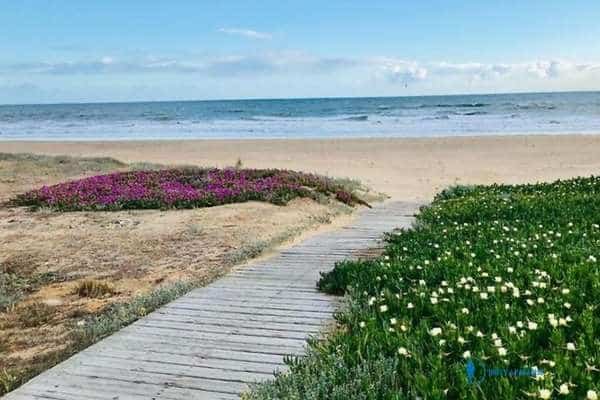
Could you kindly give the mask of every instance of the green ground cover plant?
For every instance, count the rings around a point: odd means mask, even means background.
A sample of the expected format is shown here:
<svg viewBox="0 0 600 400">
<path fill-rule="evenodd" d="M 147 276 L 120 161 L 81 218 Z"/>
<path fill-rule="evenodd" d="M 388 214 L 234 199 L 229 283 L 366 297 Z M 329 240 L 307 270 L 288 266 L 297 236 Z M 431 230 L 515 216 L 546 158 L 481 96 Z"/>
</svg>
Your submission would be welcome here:
<svg viewBox="0 0 600 400">
<path fill-rule="evenodd" d="M 336 316 L 339 326 L 322 341 L 311 341 L 307 357 L 288 359 L 290 371 L 267 383 L 256 386 L 246 397 L 252 399 L 573 399 L 596 400 L 600 392 L 600 177 L 589 177 L 546 183 L 514 186 L 500 185 L 451 188 L 439 194 L 431 205 L 422 209 L 413 229 L 388 234 L 385 253 L 379 259 L 341 262 L 319 281 L 319 288 L 329 293 L 347 295 L 347 306 Z M 516 374 L 520 376 L 491 376 L 490 370 L 501 374 Z"/>
</svg>

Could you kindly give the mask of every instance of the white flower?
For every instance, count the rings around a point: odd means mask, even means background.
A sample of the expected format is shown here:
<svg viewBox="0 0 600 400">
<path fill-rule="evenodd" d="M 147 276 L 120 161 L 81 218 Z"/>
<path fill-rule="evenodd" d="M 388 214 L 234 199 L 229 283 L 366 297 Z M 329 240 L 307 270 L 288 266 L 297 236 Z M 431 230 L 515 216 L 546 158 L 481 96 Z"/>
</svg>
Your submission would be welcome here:
<svg viewBox="0 0 600 400">
<path fill-rule="evenodd" d="M 410 309 L 414 308 L 414 307 L 413 303 L 409 302 L 407 305 L 407 308 Z"/>
<path fill-rule="evenodd" d="M 462 357 L 466 359 L 471 358 L 471 352 L 467 350 L 467 351 L 464 352 L 462 356 Z"/>
<path fill-rule="evenodd" d="M 588 390 L 587 392 L 586 399 L 589 400 L 597 400 L 598 398 L 597 393 L 593 390 Z"/>
<path fill-rule="evenodd" d="M 432 328 L 429 333 L 430 333 L 431 336 L 437 336 L 441 334 L 442 333 L 442 329 L 438 327 L 434 327 L 436 328 Z"/>
<path fill-rule="evenodd" d="M 559 325 L 563 326 L 567 326 L 567 320 L 564 318 L 559 318 L 558 323 Z"/>
<path fill-rule="evenodd" d="M 538 297 L 537 300 L 538 304 L 543 304 L 545 302 L 543 298 L 542 297 Z"/>
<path fill-rule="evenodd" d="M 567 350 L 571 351 L 575 351 L 576 349 L 576 347 L 574 343 L 570 342 L 566 344 L 566 346 Z"/>
<path fill-rule="evenodd" d="M 486 288 L 488 293 L 494 293 L 495 291 L 495 287 L 493 286 L 489 286 Z"/>
<path fill-rule="evenodd" d="M 516 328 L 514 326 L 510 326 L 508 327 L 509 333 L 514 334 L 516 333 Z"/>
<path fill-rule="evenodd" d="M 469 312 L 468 308 L 462 308 L 461 311 L 463 314 L 469 314 Z"/>
<path fill-rule="evenodd" d="M 373 305 L 376 300 L 376 298 L 375 297 L 371 297 L 368 302 L 369 306 Z"/>
<path fill-rule="evenodd" d="M 379 308 L 380 312 L 384 313 L 388 311 L 388 306 L 384 304 L 385 305 L 381 305 Z"/>
<path fill-rule="evenodd" d="M 528 329 L 531 330 L 536 330 L 537 328 L 537 323 L 529 321 L 528 324 Z"/>
<path fill-rule="evenodd" d="M 549 322 L 551 326 L 556 328 L 558 325 L 558 320 L 554 318 L 553 318 L 549 320 Z"/>
<path fill-rule="evenodd" d="M 409 356 L 409 354 L 408 350 L 404 347 L 399 347 L 398 350 L 399 355 L 406 356 L 404 357 Z"/>
<path fill-rule="evenodd" d="M 502 343 L 501 339 L 497 339 L 495 340 L 494 341 L 494 346 L 497 347 L 502 347 Z"/>
<path fill-rule="evenodd" d="M 397 321 L 397 319 L 395 318 L 391 318 L 390 320 L 390 324 L 392 325 L 396 325 Z"/>
<path fill-rule="evenodd" d="M 366 323 L 364 321 L 360 321 L 359 326 L 360 328 L 364 328 L 366 327 Z"/>
<path fill-rule="evenodd" d="M 507 350 L 503 347 L 499 347 L 498 350 L 498 354 L 501 356 L 506 356 L 507 354 Z"/>
<path fill-rule="evenodd" d="M 486 336 L 480 331 L 479 330 L 476 334 L 476 336 L 480 338 Z"/>
<path fill-rule="evenodd" d="M 566 302 L 562 305 L 566 308 L 569 309 L 571 308 L 571 304 L 568 302 Z"/>
<path fill-rule="evenodd" d="M 480 293 L 480 295 L 481 299 L 485 300 L 488 299 L 488 294 L 484 292 Z"/>
<path fill-rule="evenodd" d="M 434 305 L 438 303 L 438 299 L 436 297 L 432 297 L 430 298 L 431 304 L 435 304 Z"/>
<path fill-rule="evenodd" d="M 539 392 L 539 397 L 542 399 L 550 399 L 551 395 L 551 391 L 547 389 L 540 389 Z"/>
<path fill-rule="evenodd" d="M 513 297 L 518 298 L 520 297 L 520 292 L 518 288 L 514 288 L 513 291 Z"/>
<path fill-rule="evenodd" d="M 439 343 L 440 346 L 444 346 L 442 345 L 446 344 L 446 340 L 444 339 L 440 339 L 438 343 Z"/>
<path fill-rule="evenodd" d="M 569 390 L 568 384 L 564 383 L 562 384 L 561 384 L 559 388 L 559 392 L 561 395 L 565 395 L 569 394 L 570 391 Z"/>
<path fill-rule="evenodd" d="M 563 288 L 561 292 L 561 293 L 565 295 L 570 293 L 570 290 L 567 288 Z"/>
</svg>

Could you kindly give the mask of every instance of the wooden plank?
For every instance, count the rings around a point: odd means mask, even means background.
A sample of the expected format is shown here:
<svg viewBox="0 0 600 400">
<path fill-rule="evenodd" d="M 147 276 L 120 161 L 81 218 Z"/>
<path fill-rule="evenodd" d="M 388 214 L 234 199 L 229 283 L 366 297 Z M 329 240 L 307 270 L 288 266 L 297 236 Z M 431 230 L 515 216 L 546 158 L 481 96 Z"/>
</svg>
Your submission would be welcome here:
<svg viewBox="0 0 600 400">
<path fill-rule="evenodd" d="M 251 349 L 236 350 L 229 348 L 222 349 L 215 347 L 201 347 L 195 344 L 189 345 L 167 341 L 150 341 L 135 337 L 121 337 L 119 341 L 114 341 L 108 346 L 95 348 L 94 351 L 102 352 L 113 349 L 116 351 L 136 349 L 136 351 L 147 354 L 170 355 L 181 355 L 195 357 L 205 360 L 209 359 L 248 362 L 273 365 L 273 368 L 278 368 L 284 364 L 280 354 L 271 354 L 263 352 L 252 352 Z"/>
<path fill-rule="evenodd" d="M 184 316 L 198 318 L 203 318 L 209 321 L 221 320 L 227 323 L 241 323 L 241 321 L 248 321 L 262 323 L 280 322 L 281 323 L 297 325 L 306 325 L 321 326 L 323 322 L 323 318 L 311 317 L 301 317 L 293 315 L 283 316 L 277 316 L 258 314 L 254 315 L 250 314 L 226 314 L 215 311 L 211 311 L 183 308 L 164 307 L 155 314 L 166 314 L 176 316 Z M 149 317 L 155 315 L 153 312 Z"/>
</svg>

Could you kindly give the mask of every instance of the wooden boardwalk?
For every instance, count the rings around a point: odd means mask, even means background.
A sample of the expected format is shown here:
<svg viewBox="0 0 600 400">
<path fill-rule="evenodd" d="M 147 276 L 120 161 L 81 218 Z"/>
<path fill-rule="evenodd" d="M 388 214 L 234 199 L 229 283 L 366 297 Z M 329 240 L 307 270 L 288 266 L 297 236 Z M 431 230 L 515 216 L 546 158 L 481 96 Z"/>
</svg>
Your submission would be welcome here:
<svg viewBox="0 0 600 400">
<path fill-rule="evenodd" d="M 317 333 L 331 318 L 337 302 L 336 298 L 317 291 L 315 285 L 320 272 L 331 269 L 335 262 L 353 256 L 358 251 L 376 246 L 382 234 L 395 228 L 410 226 L 418 206 L 411 203 L 389 202 L 361 212 L 352 224 L 341 229 L 316 235 L 268 259 L 236 270 L 227 276 L 203 288 L 196 289 L 74 356 L 5 396 L 5 400 L 39 399 L 52 400 L 131 400 L 237 399 L 248 383 L 272 378 L 274 371 L 284 369 L 283 357 L 288 354 L 302 354 L 306 338 Z"/>
</svg>

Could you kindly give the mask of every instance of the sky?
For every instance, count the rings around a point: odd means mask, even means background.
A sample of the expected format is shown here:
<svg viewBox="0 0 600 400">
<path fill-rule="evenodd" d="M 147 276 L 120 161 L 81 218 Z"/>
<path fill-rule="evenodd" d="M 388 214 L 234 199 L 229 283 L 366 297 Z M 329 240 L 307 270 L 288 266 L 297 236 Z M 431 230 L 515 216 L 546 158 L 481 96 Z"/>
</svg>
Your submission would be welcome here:
<svg viewBox="0 0 600 400">
<path fill-rule="evenodd" d="M 354 1 L 350 0 L 172 1 L 105 0 L 101 1 L 0 0 L 0 104 L 259 98 L 384 96 L 545 91 L 600 90 L 600 1 L 508 0 Z"/>
</svg>

